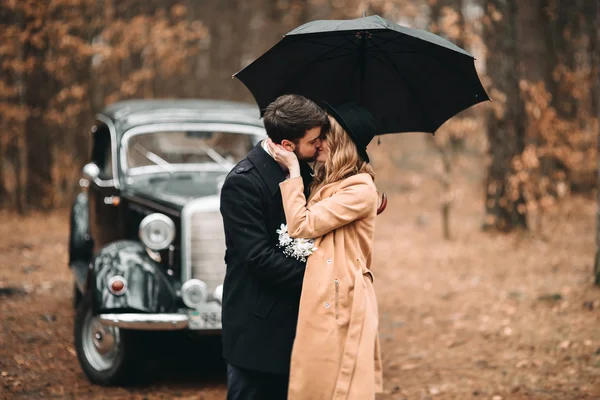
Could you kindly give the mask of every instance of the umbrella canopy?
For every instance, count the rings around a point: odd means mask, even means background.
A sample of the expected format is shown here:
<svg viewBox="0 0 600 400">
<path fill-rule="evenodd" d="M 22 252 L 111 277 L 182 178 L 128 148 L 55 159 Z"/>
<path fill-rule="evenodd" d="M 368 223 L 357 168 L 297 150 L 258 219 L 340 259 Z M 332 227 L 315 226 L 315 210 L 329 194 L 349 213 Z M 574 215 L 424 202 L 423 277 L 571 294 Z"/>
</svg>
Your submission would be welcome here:
<svg viewBox="0 0 600 400">
<path fill-rule="evenodd" d="M 405 132 L 434 132 L 447 120 L 462 110 L 489 98 L 481 84 L 474 65 L 474 58 L 469 53 L 446 40 L 429 32 L 400 26 L 376 15 L 352 20 L 326 20 L 309 22 L 291 31 L 277 44 L 234 76 L 244 83 L 253 95 L 262 113 L 267 105 L 283 94 L 299 94 L 319 103 L 325 102 L 336 105 L 353 101 L 369 110 L 374 116 L 377 134 Z"/>
</svg>

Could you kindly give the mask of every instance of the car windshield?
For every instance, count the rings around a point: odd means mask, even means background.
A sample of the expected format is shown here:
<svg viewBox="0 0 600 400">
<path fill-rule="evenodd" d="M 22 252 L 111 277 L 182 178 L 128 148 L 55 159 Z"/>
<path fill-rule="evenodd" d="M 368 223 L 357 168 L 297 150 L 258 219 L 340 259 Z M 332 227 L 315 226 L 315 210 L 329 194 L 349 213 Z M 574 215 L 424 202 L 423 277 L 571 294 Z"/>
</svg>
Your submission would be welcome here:
<svg viewBox="0 0 600 400">
<path fill-rule="evenodd" d="M 191 131 L 159 131 L 133 134 L 124 141 L 123 168 L 128 176 L 152 173 L 168 173 L 199 170 L 206 171 L 228 171 L 247 154 L 262 137 L 260 135 L 241 133 L 214 131 Z"/>
</svg>

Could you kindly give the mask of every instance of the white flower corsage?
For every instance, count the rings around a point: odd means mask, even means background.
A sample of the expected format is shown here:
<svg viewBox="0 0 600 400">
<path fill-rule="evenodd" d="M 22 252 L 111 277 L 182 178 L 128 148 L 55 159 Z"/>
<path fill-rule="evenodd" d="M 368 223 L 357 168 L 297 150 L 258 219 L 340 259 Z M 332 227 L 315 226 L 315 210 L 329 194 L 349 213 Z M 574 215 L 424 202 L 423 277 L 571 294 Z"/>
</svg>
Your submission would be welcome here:
<svg viewBox="0 0 600 400">
<path fill-rule="evenodd" d="M 280 229 L 275 230 L 279 237 L 278 247 L 285 248 L 283 252 L 286 256 L 295 258 L 305 263 L 307 257 L 318 249 L 314 246 L 314 239 L 310 239 L 298 238 L 294 239 L 289 236 L 288 232 L 287 225 L 281 224 Z"/>
</svg>

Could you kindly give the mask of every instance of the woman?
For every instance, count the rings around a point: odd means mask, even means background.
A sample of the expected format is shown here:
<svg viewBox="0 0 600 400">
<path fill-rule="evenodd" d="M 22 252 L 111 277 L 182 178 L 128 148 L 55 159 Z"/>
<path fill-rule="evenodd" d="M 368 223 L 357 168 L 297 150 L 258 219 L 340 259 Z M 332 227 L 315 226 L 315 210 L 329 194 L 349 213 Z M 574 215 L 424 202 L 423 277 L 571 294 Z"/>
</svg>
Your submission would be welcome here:
<svg viewBox="0 0 600 400">
<path fill-rule="evenodd" d="M 378 313 L 372 275 L 370 271 L 378 200 L 373 173 L 365 148 L 375 134 L 375 126 L 372 115 L 365 109 L 351 102 L 337 107 L 326 105 L 331 124 L 330 131 L 323 137 L 308 204 L 304 196 L 298 161 L 294 154 L 270 142 L 269 147 L 276 161 L 289 169 L 289 178 L 280 184 L 289 236 L 293 238 L 314 238 L 316 250 L 308 259 L 303 285 L 296 336 L 292 353 L 288 400 L 373 399 L 382 388 L 381 364 L 378 336 Z"/>
</svg>

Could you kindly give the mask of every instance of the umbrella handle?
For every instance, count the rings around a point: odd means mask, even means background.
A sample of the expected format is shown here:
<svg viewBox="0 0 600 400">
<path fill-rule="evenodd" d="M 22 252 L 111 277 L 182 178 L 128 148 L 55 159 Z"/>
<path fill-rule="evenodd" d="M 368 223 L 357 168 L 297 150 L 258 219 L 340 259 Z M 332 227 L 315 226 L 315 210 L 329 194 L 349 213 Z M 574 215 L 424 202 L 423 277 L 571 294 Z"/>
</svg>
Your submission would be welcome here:
<svg viewBox="0 0 600 400">
<path fill-rule="evenodd" d="M 386 208 L 387 206 L 387 195 L 384 193 L 382 193 L 381 200 L 380 204 L 377 210 L 377 215 L 381 214 Z"/>
</svg>

